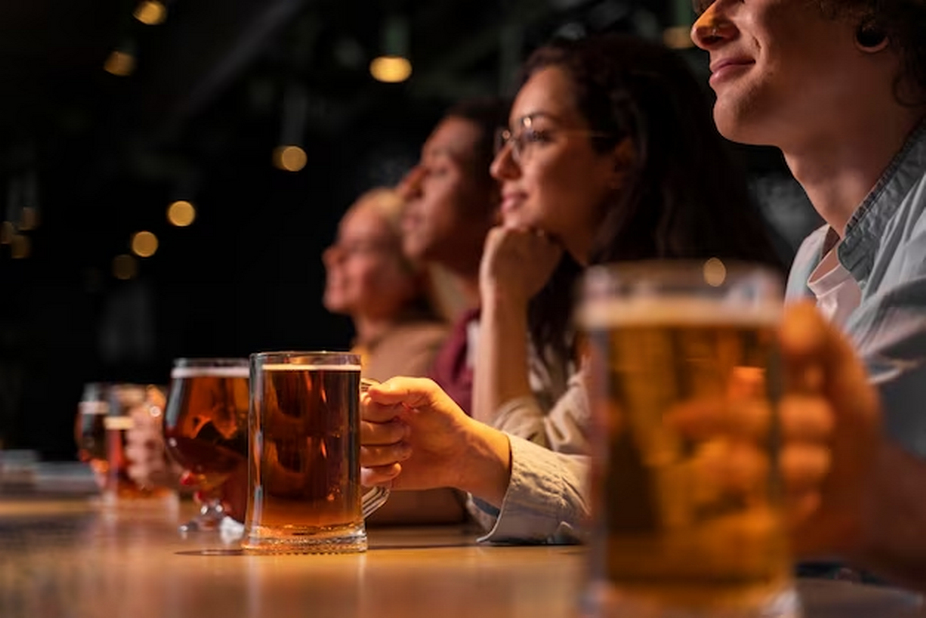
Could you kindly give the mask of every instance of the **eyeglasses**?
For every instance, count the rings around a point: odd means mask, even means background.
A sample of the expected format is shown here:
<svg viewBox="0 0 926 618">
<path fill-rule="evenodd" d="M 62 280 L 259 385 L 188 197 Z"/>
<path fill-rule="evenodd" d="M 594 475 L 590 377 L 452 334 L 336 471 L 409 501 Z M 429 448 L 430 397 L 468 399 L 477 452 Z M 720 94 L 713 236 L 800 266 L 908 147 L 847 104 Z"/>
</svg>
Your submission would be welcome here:
<svg viewBox="0 0 926 618">
<path fill-rule="evenodd" d="M 327 251 L 333 252 L 335 251 L 339 252 L 346 257 L 352 257 L 360 255 L 369 255 L 380 254 L 399 251 L 397 243 L 389 241 L 379 240 L 355 240 L 343 241 L 336 242 L 328 247 Z"/>
<path fill-rule="evenodd" d="M 552 136 L 558 133 L 584 135 L 588 137 L 613 137 L 612 134 L 590 130 L 576 129 L 556 129 L 548 130 L 536 129 L 532 125 L 530 116 L 522 120 L 521 130 L 515 131 L 505 128 L 496 129 L 494 151 L 496 156 L 504 150 L 507 146 L 511 145 L 511 155 L 514 162 L 518 164 L 526 161 L 529 157 L 531 152 L 537 144 L 551 141 Z"/>
</svg>

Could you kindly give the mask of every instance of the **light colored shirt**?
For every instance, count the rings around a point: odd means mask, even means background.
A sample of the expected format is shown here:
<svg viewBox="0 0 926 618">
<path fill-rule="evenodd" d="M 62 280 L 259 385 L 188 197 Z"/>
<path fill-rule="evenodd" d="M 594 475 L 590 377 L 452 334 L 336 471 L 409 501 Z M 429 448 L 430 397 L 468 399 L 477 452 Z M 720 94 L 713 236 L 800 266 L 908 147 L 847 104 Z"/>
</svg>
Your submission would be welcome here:
<svg viewBox="0 0 926 618">
<path fill-rule="evenodd" d="M 813 293 L 816 298 L 817 308 L 828 321 L 840 327 L 844 326 L 852 312 L 859 306 L 861 299 L 861 290 L 858 284 L 849 271 L 842 266 L 838 259 L 837 253 L 838 245 L 828 251 L 826 255 L 810 275 L 807 286 Z"/>
<path fill-rule="evenodd" d="M 589 451 L 589 438 L 587 433 L 590 419 L 590 410 L 587 393 L 584 384 L 584 370 L 569 376 L 565 391 L 548 409 L 543 406 L 536 395 L 509 400 L 499 408 L 492 424 L 497 429 L 522 438 L 559 453 L 587 455 Z"/>
<path fill-rule="evenodd" d="M 843 327 L 866 365 L 872 382 L 879 388 L 883 404 L 886 432 L 896 441 L 914 453 L 926 457 L 926 214 L 926 127 L 926 123 L 915 131 L 849 221 L 842 241 L 836 249 L 837 259 L 857 283 L 861 292 L 858 304 L 846 317 Z M 789 278 L 786 297 L 791 301 L 812 295 L 807 286 L 810 274 L 821 262 L 829 228 L 825 226 L 809 236 L 798 251 Z"/>
<path fill-rule="evenodd" d="M 588 521 L 590 509 L 588 499 L 588 481 L 589 461 L 587 456 L 556 453 L 529 441 L 509 435 L 512 467 L 511 478 L 501 509 L 497 510 L 483 503 L 475 501 L 485 514 L 481 521 L 490 531 L 479 541 L 531 543 L 566 543 L 580 541 L 580 531 Z"/>
</svg>

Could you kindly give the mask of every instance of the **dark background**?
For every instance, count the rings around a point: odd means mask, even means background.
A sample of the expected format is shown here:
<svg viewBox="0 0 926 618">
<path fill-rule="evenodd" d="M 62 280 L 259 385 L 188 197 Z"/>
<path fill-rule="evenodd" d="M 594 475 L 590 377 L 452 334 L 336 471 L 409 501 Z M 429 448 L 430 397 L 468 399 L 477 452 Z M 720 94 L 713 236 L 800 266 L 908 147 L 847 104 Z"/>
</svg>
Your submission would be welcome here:
<svg viewBox="0 0 926 618">
<path fill-rule="evenodd" d="M 530 51 L 554 35 L 579 36 L 587 32 L 619 31 L 684 43 L 692 18 L 688 0 L 416 0 L 373 2 L 369 0 L 176 0 L 167 3 L 168 17 L 163 25 L 147 26 L 132 17 L 136 2 L 122 0 L 0 2 L 0 220 L 21 238 L 0 245 L 0 447 L 37 449 L 45 459 L 73 459 L 72 422 L 85 381 L 167 382 L 173 357 L 235 355 L 270 349 L 346 349 L 352 336 L 348 319 L 328 314 L 319 304 L 324 281 L 320 253 L 334 235 L 337 220 L 355 196 L 369 187 L 396 182 L 415 161 L 421 144 L 445 107 L 463 96 L 513 93 L 518 64 Z M 770 223 L 782 234 L 786 258 L 815 220 L 776 151 L 737 148 Z M 369 75 L 368 62 L 384 50 L 384 25 L 397 17 L 407 25 L 407 51 L 414 68 L 410 80 L 400 84 L 380 84 Z M 156 233 L 161 246 L 152 258 L 137 258 L 138 275 L 126 281 L 113 276 L 112 259 L 129 251 L 130 236 L 141 229 Z M 308 164 L 295 174 L 272 165 L 272 149 L 286 142 L 303 146 Z M 197 208 L 197 220 L 188 228 L 174 228 L 166 222 L 166 206 L 175 199 L 190 199 Z M 102 70 L 112 50 L 130 50 L 138 62 L 132 75 L 119 78 Z M 690 48 L 680 50 L 706 83 L 706 56 Z"/>
</svg>

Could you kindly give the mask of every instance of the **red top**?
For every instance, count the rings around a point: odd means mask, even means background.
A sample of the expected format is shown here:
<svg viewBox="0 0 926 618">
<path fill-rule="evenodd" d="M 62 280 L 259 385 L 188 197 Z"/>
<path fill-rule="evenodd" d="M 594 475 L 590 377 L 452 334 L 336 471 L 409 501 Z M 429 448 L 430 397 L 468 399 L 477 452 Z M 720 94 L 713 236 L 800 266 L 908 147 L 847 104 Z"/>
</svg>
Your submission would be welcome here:
<svg viewBox="0 0 926 618">
<path fill-rule="evenodd" d="M 436 382 L 463 410 L 467 415 L 471 415 L 473 378 L 472 368 L 467 365 L 468 347 L 468 325 L 479 319 L 480 312 L 478 308 L 465 311 L 457 320 L 453 326 L 451 332 L 438 352 L 428 376 Z"/>
</svg>

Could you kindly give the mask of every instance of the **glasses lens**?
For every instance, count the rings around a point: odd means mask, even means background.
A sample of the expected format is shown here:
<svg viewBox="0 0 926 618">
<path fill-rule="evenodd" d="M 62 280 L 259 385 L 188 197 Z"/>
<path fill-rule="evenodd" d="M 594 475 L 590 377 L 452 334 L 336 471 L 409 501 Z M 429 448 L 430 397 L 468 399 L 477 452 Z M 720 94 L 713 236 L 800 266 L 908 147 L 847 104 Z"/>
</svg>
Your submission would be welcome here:
<svg viewBox="0 0 926 618">
<path fill-rule="evenodd" d="M 495 153 L 496 155 L 501 152 L 509 141 L 511 137 L 511 133 L 508 129 L 500 128 L 496 130 L 495 137 Z"/>
</svg>

